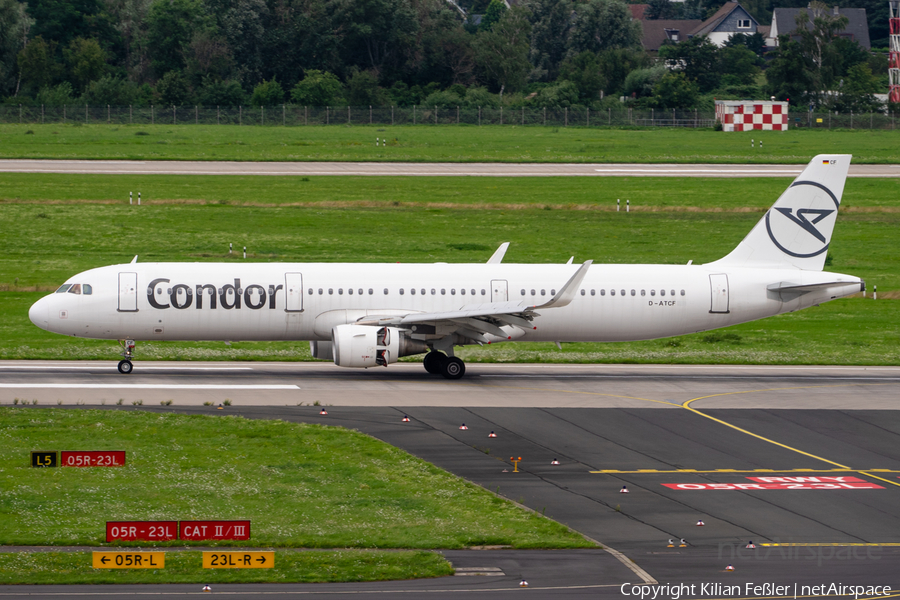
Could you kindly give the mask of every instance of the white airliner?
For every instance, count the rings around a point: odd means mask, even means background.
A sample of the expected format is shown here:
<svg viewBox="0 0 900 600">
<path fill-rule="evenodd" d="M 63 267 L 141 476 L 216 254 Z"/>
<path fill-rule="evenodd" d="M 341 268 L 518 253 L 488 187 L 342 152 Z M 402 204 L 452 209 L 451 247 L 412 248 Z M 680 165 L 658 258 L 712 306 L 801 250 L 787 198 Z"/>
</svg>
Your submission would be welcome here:
<svg viewBox="0 0 900 600">
<path fill-rule="evenodd" d="M 307 340 L 314 358 L 331 360 L 343 367 L 387 366 L 406 355 L 424 354 L 424 369 L 452 380 L 463 377 L 466 365 L 453 353 L 456 346 L 514 341 L 591 342 L 645 340 L 709 330 L 801 309 L 865 290 L 865 282 L 854 276 L 822 272 L 850 163 L 851 155 L 822 155 L 815 157 L 733 252 L 718 261 L 700 265 L 561 264 L 501 264 L 508 243 L 502 244 L 486 264 L 236 263 L 136 263 L 99 267 L 78 274 L 30 308 L 29 317 L 40 328 L 69 336 L 118 340 L 124 349 L 118 371 L 130 374 L 136 340 Z"/>
</svg>

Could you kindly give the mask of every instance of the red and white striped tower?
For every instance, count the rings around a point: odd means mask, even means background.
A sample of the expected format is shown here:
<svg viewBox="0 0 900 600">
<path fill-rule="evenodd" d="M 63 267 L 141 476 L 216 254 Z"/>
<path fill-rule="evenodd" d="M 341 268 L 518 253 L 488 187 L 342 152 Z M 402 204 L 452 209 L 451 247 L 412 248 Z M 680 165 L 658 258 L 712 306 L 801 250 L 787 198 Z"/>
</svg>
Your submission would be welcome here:
<svg viewBox="0 0 900 600">
<path fill-rule="evenodd" d="M 889 47 L 890 51 L 889 56 L 889 82 L 890 86 L 889 97 L 890 101 L 896 103 L 900 103 L 900 1 L 896 0 L 889 0 L 889 28 L 890 38 Z"/>
</svg>

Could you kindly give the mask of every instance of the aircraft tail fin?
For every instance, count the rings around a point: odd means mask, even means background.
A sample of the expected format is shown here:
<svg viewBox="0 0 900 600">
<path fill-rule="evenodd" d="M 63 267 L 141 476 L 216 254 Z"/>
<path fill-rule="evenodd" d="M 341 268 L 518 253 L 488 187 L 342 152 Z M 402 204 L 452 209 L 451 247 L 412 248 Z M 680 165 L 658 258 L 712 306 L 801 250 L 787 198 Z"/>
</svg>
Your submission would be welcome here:
<svg viewBox="0 0 900 600">
<path fill-rule="evenodd" d="M 830 243 L 852 155 L 824 154 L 815 157 L 737 247 L 725 257 L 711 264 L 727 266 L 759 266 L 793 268 L 822 271 Z"/>
</svg>

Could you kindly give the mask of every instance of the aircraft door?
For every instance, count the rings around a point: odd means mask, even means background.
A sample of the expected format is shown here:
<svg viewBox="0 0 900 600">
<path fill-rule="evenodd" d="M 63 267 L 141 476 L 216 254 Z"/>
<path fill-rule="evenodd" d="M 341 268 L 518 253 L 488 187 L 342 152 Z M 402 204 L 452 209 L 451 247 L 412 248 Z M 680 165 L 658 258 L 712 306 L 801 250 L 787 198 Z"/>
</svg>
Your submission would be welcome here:
<svg viewBox="0 0 900 600">
<path fill-rule="evenodd" d="M 118 274 L 118 312 L 138 312 L 137 301 L 137 273 L 132 273 L 124 272 Z"/>
<path fill-rule="evenodd" d="M 711 300 L 711 304 L 710 313 L 729 313 L 729 291 L 727 274 L 710 274 Z"/>
<path fill-rule="evenodd" d="M 504 302 L 508 301 L 508 284 L 507 280 L 491 280 L 491 302 Z"/>
<path fill-rule="evenodd" d="M 285 273 L 285 282 L 286 312 L 303 312 L 303 302 L 302 273 Z"/>
</svg>

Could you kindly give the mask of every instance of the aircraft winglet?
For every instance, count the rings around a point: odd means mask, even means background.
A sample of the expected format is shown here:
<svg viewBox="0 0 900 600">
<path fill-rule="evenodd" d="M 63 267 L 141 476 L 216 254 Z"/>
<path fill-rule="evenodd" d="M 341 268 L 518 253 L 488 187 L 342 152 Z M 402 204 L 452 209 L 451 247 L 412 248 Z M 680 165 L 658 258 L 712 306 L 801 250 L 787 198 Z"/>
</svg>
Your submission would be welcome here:
<svg viewBox="0 0 900 600">
<path fill-rule="evenodd" d="M 503 242 L 498 248 L 490 258 L 487 262 L 487 264 L 499 264 L 501 263 L 510 244 L 509 242 Z"/>
<path fill-rule="evenodd" d="M 533 309 L 538 309 L 562 307 L 567 306 L 574 298 L 593 260 L 589 260 L 584 262 L 572 277 L 567 282 L 559 292 L 548 302 L 538 306 L 534 306 Z"/>
</svg>

